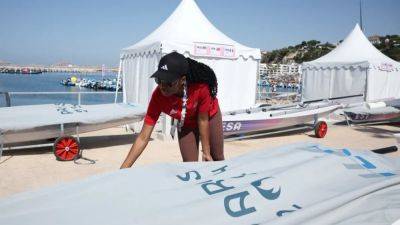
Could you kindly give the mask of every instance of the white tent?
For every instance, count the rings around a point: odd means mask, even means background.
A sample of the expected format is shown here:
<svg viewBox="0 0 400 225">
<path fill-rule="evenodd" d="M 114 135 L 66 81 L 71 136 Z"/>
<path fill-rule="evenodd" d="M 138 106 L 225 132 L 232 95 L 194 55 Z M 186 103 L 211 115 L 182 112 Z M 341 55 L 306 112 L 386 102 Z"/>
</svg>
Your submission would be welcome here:
<svg viewBox="0 0 400 225">
<path fill-rule="evenodd" d="M 220 100 L 220 106 L 223 111 L 249 107 L 255 103 L 256 93 L 256 80 L 258 72 L 258 65 L 261 57 L 260 50 L 244 46 L 231 39 L 217 29 L 213 25 L 204 15 L 193 0 L 183 0 L 180 4 L 169 18 L 164 23 L 148 36 L 134 45 L 122 50 L 120 64 L 122 69 L 124 97 L 124 102 L 132 102 L 147 105 L 153 91 L 156 85 L 153 79 L 149 79 L 150 75 L 157 69 L 158 62 L 162 56 L 171 52 L 176 51 L 186 56 L 202 62 L 213 68 L 217 76 L 218 82 L 218 97 Z"/>
<path fill-rule="evenodd" d="M 383 54 L 370 43 L 357 24 L 351 33 L 345 38 L 343 42 L 328 54 L 311 62 L 302 63 L 302 71 L 303 75 L 302 80 L 302 101 L 310 101 L 323 99 L 349 97 L 355 97 L 359 96 L 358 100 L 367 101 L 371 101 L 390 98 L 400 98 L 400 63 L 393 60 Z"/>
</svg>

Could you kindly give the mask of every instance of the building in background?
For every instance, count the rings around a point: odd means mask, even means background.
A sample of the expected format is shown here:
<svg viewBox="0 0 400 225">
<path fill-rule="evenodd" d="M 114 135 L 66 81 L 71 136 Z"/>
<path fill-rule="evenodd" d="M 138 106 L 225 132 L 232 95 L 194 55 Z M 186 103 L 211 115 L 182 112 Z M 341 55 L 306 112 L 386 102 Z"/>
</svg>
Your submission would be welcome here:
<svg viewBox="0 0 400 225">
<path fill-rule="evenodd" d="M 377 44 L 381 44 L 380 36 L 376 35 L 374 35 L 369 37 L 368 38 L 368 39 L 371 43 L 375 45 Z"/>
<path fill-rule="evenodd" d="M 260 75 L 261 77 L 265 76 L 266 77 L 274 77 L 290 75 L 297 75 L 300 73 L 299 64 L 295 63 L 287 64 L 270 64 L 260 63 L 259 69 Z"/>
</svg>

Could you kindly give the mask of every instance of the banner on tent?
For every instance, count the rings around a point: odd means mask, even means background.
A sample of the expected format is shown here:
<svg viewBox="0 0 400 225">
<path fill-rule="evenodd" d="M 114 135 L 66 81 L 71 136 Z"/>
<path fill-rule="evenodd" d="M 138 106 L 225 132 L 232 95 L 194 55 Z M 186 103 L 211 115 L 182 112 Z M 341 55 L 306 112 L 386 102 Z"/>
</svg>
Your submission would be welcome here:
<svg viewBox="0 0 400 225">
<path fill-rule="evenodd" d="M 195 43 L 194 46 L 194 55 L 197 56 L 209 57 L 226 58 L 235 58 L 236 54 L 236 51 L 234 46 L 228 45 L 215 44 L 205 43 Z"/>
<path fill-rule="evenodd" d="M 394 69 L 393 65 L 389 63 L 381 63 L 378 68 L 379 68 L 379 70 L 383 71 L 392 72 Z"/>
</svg>

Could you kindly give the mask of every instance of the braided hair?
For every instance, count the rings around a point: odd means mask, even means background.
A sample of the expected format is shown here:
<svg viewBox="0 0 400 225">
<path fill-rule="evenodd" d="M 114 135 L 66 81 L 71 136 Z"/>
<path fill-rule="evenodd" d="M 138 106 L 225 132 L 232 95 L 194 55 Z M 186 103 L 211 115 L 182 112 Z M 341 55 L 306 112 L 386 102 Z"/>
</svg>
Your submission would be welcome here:
<svg viewBox="0 0 400 225">
<path fill-rule="evenodd" d="M 213 70 L 208 66 L 207 65 L 197 61 L 190 58 L 187 58 L 187 59 L 189 66 L 189 71 L 187 75 L 186 74 L 186 79 L 188 83 L 206 83 L 209 87 L 210 94 L 214 99 L 217 95 L 218 87 L 217 79 L 215 74 Z"/>
</svg>

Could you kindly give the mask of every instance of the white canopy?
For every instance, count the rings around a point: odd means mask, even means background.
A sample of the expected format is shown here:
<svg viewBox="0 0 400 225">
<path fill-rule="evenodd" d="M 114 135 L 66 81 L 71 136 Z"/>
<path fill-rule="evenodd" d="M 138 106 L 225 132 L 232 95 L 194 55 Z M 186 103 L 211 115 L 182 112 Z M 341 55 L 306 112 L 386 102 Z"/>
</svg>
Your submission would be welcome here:
<svg viewBox="0 0 400 225">
<path fill-rule="evenodd" d="M 210 66 L 215 71 L 218 81 L 218 97 L 223 111 L 249 107 L 255 103 L 256 94 L 256 81 L 259 61 L 261 57 L 260 50 L 244 46 L 231 39 L 214 27 L 197 6 L 194 0 L 183 0 L 168 19 L 158 28 L 148 36 L 134 45 L 122 50 L 121 57 L 121 66 L 123 75 L 124 101 L 139 103 L 144 105 L 148 104 L 151 95 L 156 85 L 153 79 L 149 79 L 150 75 L 157 69 L 158 62 L 162 56 L 171 52 L 176 51 Z"/>
<path fill-rule="evenodd" d="M 351 96 L 362 95 L 364 100 L 369 101 L 388 98 L 400 97 L 400 63 L 393 60 L 383 54 L 370 43 L 357 24 L 351 33 L 346 37 L 342 43 L 329 53 L 322 57 L 310 62 L 303 63 L 302 67 L 303 71 L 303 101 L 330 98 L 337 98 Z"/>
<path fill-rule="evenodd" d="M 259 49 L 250 48 L 240 44 L 227 36 L 216 28 L 205 16 L 198 7 L 194 0 L 182 0 L 182 1 L 169 18 L 147 37 L 135 44 L 127 48 L 123 49 L 122 54 L 124 56 L 139 54 L 150 54 L 161 50 L 164 53 L 168 53 L 172 51 L 177 51 L 183 54 L 188 52 L 192 56 L 197 55 L 194 47 L 194 43 L 203 43 L 225 45 L 230 46 L 234 46 L 235 50 L 235 55 L 228 58 L 237 58 L 241 56 L 245 58 L 253 57 L 255 59 L 260 59 L 261 57 Z"/>
</svg>

